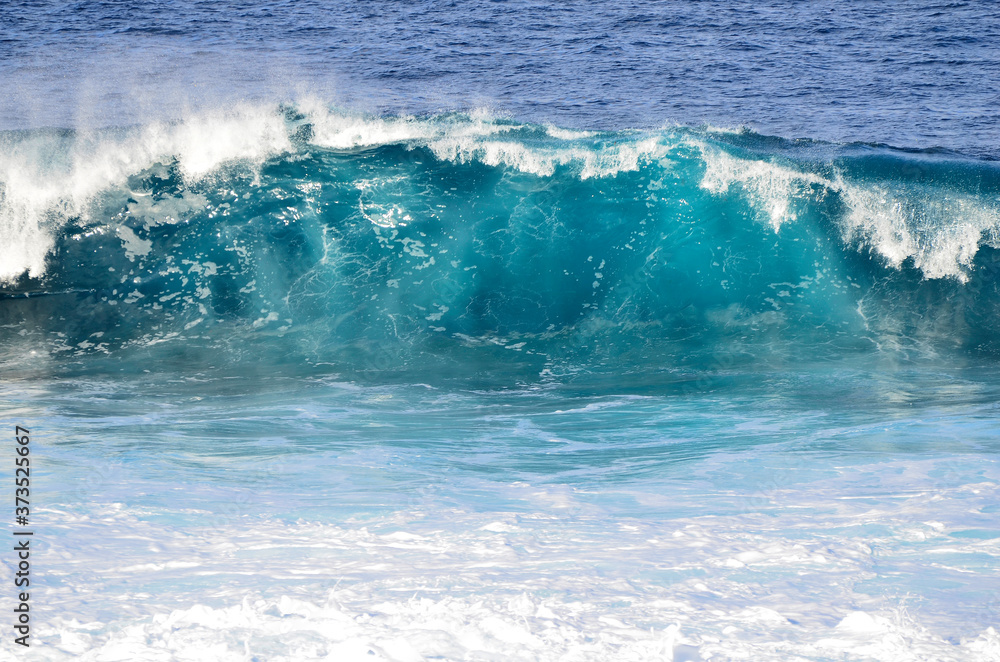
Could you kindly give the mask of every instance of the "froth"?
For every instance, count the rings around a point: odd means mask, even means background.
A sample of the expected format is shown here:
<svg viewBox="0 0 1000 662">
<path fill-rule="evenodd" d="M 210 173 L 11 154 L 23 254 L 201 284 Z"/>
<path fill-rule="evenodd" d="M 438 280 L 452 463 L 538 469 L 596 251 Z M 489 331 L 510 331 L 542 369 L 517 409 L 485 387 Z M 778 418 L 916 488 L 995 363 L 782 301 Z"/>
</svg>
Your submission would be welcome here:
<svg viewBox="0 0 1000 662">
<path fill-rule="evenodd" d="M 543 176 L 552 176 L 559 166 L 577 167 L 581 179 L 613 176 L 619 173 L 638 170 L 643 161 L 662 158 L 668 149 L 655 138 L 629 143 L 595 148 L 591 146 L 551 147 L 532 147 L 516 141 L 465 139 L 449 137 L 431 143 L 430 147 L 438 158 L 462 163 L 476 161 L 492 166 L 505 166 L 522 172 Z"/>
<path fill-rule="evenodd" d="M 52 575 L 63 577 L 63 587 L 52 587 L 47 599 L 64 616 L 47 620 L 37 634 L 54 659 L 250 659 L 412 660 L 431 659 L 638 660 L 661 659 L 829 659 L 834 658 L 992 660 L 1000 650 L 1000 638 L 992 627 L 968 629 L 958 644 L 942 630 L 964 631 L 957 619 L 943 622 L 908 616 L 903 599 L 855 592 L 852 577 L 868 577 L 876 554 L 888 573 L 913 566 L 914 544 L 923 558 L 994 553 L 995 541 L 960 537 L 970 515 L 994 500 L 997 485 L 989 481 L 924 492 L 925 483 L 949 463 L 926 460 L 898 476 L 900 484 L 916 480 L 918 489 L 876 509 L 855 499 L 839 477 L 819 481 L 815 497 L 784 485 L 749 497 L 735 488 L 728 495 L 744 500 L 745 511 L 687 518 L 641 518 L 613 516 L 566 486 L 542 487 L 519 483 L 504 486 L 496 496 L 528 498 L 542 509 L 520 512 L 451 510 L 429 499 L 422 508 L 330 524 L 300 520 L 293 523 L 248 516 L 244 511 L 273 502 L 271 493 L 231 494 L 226 509 L 163 511 L 114 503 L 79 508 L 59 505 L 45 512 L 50 523 L 66 534 L 54 542 Z M 116 555 L 103 554 L 92 544 L 110 529 L 127 528 L 135 535 L 116 542 Z M 91 618 L 118 608 L 116 621 L 94 628 Z M 89 550 L 84 576 L 71 549 Z M 633 492 L 643 503 L 661 504 L 661 494 Z M 875 522 L 877 531 L 858 534 L 858 526 Z M 972 617 L 986 622 L 991 607 Z M 146 592 L 146 600 L 133 604 L 136 592 Z M 11 570 L 0 566 L 0 579 L 9 578 Z M 865 473 L 885 465 L 860 467 Z M 970 560 L 956 571 L 969 572 Z"/>
<path fill-rule="evenodd" d="M 87 133 L 55 132 L 6 134 L 0 143 L 0 282 L 10 282 L 26 274 L 37 277 L 44 275 L 46 256 L 53 248 L 58 231 L 72 217 L 85 223 L 111 221 L 97 217 L 92 204 L 98 194 L 123 185 L 128 177 L 158 163 L 175 163 L 180 173 L 188 180 L 202 179 L 224 163 L 236 160 L 258 165 L 269 156 L 289 148 L 290 142 L 281 117 L 271 110 L 252 107 L 239 107 L 227 112 L 194 117 L 179 123 L 155 123 L 136 129 Z"/>
<path fill-rule="evenodd" d="M 499 122 L 484 111 L 463 115 L 423 119 L 410 116 L 384 118 L 336 112 L 313 100 L 299 105 L 313 128 L 312 143 L 318 146 L 345 150 L 399 143 L 424 146 L 430 149 L 438 159 L 461 163 L 480 162 L 490 166 L 500 166 L 540 176 L 552 176 L 559 166 L 573 166 L 581 179 L 613 176 L 620 172 L 637 170 L 645 159 L 662 158 L 667 148 L 654 136 L 605 146 L 596 140 L 594 132 L 564 130 L 553 127 L 544 127 L 544 135 L 550 140 L 534 144 L 522 138 L 538 133 L 537 128 L 527 125 Z"/>
<path fill-rule="evenodd" d="M 908 187 L 899 182 L 853 181 L 837 169 L 830 178 L 770 161 L 737 157 L 722 150 L 698 144 L 706 163 L 700 186 L 716 195 L 724 195 L 737 186 L 754 209 L 777 233 L 784 223 L 795 221 L 800 213 L 796 210 L 831 193 L 840 195 L 848 210 L 838 219 L 845 243 L 870 250 L 883 258 L 889 266 L 899 269 L 909 260 L 928 279 L 953 278 L 966 283 L 976 253 L 984 242 L 995 245 L 1000 241 L 1000 207 L 986 197 L 954 191 L 944 187 Z"/>
<path fill-rule="evenodd" d="M 703 188 L 717 195 L 725 194 L 735 184 L 739 184 L 755 206 L 777 232 L 783 223 L 793 221 L 798 217 L 792 205 L 796 199 L 810 196 L 812 184 L 827 188 L 831 185 L 828 180 L 813 174 L 799 171 L 766 161 L 737 158 L 722 151 L 702 148 L 706 169 L 701 182 Z"/>
<path fill-rule="evenodd" d="M 851 211 L 844 218 L 843 229 L 846 239 L 863 242 L 897 269 L 908 259 L 928 278 L 954 277 L 963 282 L 968 281 L 968 272 L 983 240 L 995 244 L 1000 230 L 1000 210 L 980 198 L 943 191 L 923 191 L 913 194 L 899 193 L 881 185 L 855 186 L 845 184 L 841 180 L 837 183 Z"/>
</svg>

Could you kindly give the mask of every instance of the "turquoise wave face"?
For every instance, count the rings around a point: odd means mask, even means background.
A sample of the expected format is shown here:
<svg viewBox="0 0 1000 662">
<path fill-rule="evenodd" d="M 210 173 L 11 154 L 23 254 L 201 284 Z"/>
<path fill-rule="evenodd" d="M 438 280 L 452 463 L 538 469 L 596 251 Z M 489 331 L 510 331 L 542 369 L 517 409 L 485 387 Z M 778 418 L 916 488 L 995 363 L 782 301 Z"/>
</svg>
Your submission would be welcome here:
<svg viewBox="0 0 1000 662">
<path fill-rule="evenodd" d="M 906 360 L 1000 354 L 1000 294 L 997 290 L 1000 168 L 947 153 L 906 152 L 882 146 L 783 141 L 750 133 L 675 128 L 652 132 L 592 133 L 458 115 L 425 118 L 361 117 L 305 104 L 293 109 L 248 108 L 225 115 L 90 134 L 67 132 L 8 133 L 0 141 L 3 300 L 0 305 L 5 363 L 11 368 L 73 370 L 115 363 L 134 371 L 148 362 L 332 372 L 354 377 L 425 379 L 492 374 L 507 382 L 584 374 L 647 375 L 829 360 L 852 355 Z"/>
</svg>

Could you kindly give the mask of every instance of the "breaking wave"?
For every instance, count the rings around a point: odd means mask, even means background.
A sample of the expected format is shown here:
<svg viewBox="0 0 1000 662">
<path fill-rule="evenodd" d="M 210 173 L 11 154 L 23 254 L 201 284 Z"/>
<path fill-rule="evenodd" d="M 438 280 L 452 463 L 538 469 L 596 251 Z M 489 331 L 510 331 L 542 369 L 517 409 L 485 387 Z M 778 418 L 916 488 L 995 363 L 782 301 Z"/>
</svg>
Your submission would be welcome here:
<svg viewBox="0 0 1000 662">
<path fill-rule="evenodd" d="M 361 115 L 305 100 L 294 106 L 248 106 L 161 123 L 98 131 L 40 130 L 0 133 L 0 312 L 6 364 L 164 352 L 175 358 L 290 362 L 353 373 L 505 366 L 529 376 L 598 365 L 639 370 L 715 366 L 735 361 L 826 359 L 845 353 L 878 352 L 913 357 L 957 352 L 999 353 L 1000 167 L 944 151 L 907 151 L 879 145 L 791 141 L 740 131 L 670 127 L 655 131 L 573 131 L 471 113 L 422 117 Z"/>
</svg>

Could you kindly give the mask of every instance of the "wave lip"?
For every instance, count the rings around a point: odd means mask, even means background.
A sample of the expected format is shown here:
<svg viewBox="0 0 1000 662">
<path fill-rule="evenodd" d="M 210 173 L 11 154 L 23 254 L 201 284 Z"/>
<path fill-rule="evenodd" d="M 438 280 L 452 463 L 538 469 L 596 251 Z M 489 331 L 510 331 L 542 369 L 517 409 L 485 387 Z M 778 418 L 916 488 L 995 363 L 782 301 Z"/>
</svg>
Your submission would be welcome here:
<svg viewBox="0 0 1000 662">
<path fill-rule="evenodd" d="M 287 151 L 291 144 L 281 117 L 264 107 L 238 107 L 227 112 L 192 117 L 181 123 L 154 123 L 146 126 L 112 131 L 86 132 L 56 131 L 14 132 L 0 135 L 0 282 L 14 280 L 24 274 L 37 278 L 45 273 L 47 256 L 54 246 L 56 237 L 70 219 L 85 224 L 115 222 L 103 216 L 104 209 L 95 206 L 101 196 L 122 189 L 130 176 L 165 163 L 174 164 L 188 182 L 195 182 L 215 172 L 224 164 L 237 161 L 259 164 L 270 157 Z"/>
</svg>

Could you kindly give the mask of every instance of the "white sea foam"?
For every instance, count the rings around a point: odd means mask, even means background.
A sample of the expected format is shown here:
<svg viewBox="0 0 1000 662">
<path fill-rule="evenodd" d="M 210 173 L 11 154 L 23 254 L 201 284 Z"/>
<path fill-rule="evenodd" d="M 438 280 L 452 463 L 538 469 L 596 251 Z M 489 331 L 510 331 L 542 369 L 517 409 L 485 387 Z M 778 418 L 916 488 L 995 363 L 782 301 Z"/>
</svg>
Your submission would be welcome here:
<svg viewBox="0 0 1000 662">
<path fill-rule="evenodd" d="M 149 194 L 142 192 L 130 191 L 130 197 L 134 200 L 127 205 L 128 212 L 133 218 L 141 219 L 147 227 L 164 224 L 171 224 L 176 223 L 186 215 L 196 210 L 203 209 L 209 204 L 205 196 L 189 191 L 185 191 L 178 195 L 155 199 Z"/>
<path fill-rule="evenodd" d="M 950 277 L 965 282 L 976 254 L 983 243 L 1000 245 L 1000 202 L 939 187 L 902 188 L 879 183 L 849 181 L 840 171 L 830 178 L 768 161 L 741 158 L 698 142 L 706 167 L 700 185 L 715 195 L 724 195 L 737 186 L 761 217 L 778 233 L 782 225 L 797 220 L 796 206 L 819 200 L 828 193 L 839 193 L 848 210 L 841 220 L 841 230 L 846 243 L 867 248 L 880 256 L 893 268 L 900 268 L 908 259 L 929 279 Z"/>
<path fill-rule="evenodd" d="M 570 165 L 578 167 L 580 179 L 610 177 L 624 172 L 637 171 L 642 163 L 663 158 L 669 149 L 656 137 L 635 142 L 619 144 L 595 149 L 591 146 L 534 148 L 517 141 L 483 140 L 469 141 L 450 137 L 433 143 L 429 146 L 438 158 L 460 162 L 478 161 L 492 166 L 505 166 L 524 172 L 542 176 L 551 176 L 558 167 Z"/>
<path fill-rule="evenodd" d="M 433 503 L 362 520 L 281 522 L 252 514 L 270 500 L 255 492 L 217 512 L 71 503 L 38 511 L 46 523 L 45 573 L 56 581 L 42 590 L 46 616 L 37 623 L 35 644 L 48 660 L 331 660 L 518 659 L 547 660 L 850 659 L 985 662 L 1000 656 L 1000 636 L 989 625 L 957 638 L 947 632 L 967 626 L 936 613 L 932 604 L 911 615 L 903 597 L 855 589 L 859 580 L 874 581 L 873 568 L 926 567 L 942 577 L 961 572 L 974 558 L 1000 555 L 997 539 L 955 538 L 969 514 L 995 502 L 998 486 L 994 480 L 927 490 L 942 470 L 963 471 L 946 462 L 926 461 L 856 467 L 839 478 L 808 482 L 809 491 L 777 485 L 741 513 L 659 518 L 612 515 L 572 488 L 514 483 L 492 496 L 537 505 L 533 512 L 468 511 Z M 853 475 L 882 475 L 884 491 L 898 475 L 903 494 L 856 494 Z M 972 620 L 987 622 L 995 605 L 980 605 Z M 6 637 L 0 650 L 12 654 L 14 644 Z M 0 580 L 10 581 L 12 569 L 4 565 Z"/>
<path fill-rule="evenodd" d="M 128 177 L 160 162 L 175 162 L 182 176 L 192 181 L 203 178 L 225 163 L 237 160 L 257 164 L 274 154 L 289 148 L 290 144 L 282 119 L 271 109 L 246 106 L 219 113 L 192 117 L 181 123 L 156 123 L 137 129 L 114 132 L 59 134 L 52 133 L 8 134 L 0 147 L 0 282 L 13 280 L 25 273 L 36 278 L 44 273 L 46 256 L 52 250 L 57 233 L 69 218 L 78 218 L 84 223 L 109 220 L 92 218 L 92 204 L 96 196 L 110 189 L 122 186 Z M 137 244 L 127 232 L 122 235 L 124 248 L 134 254 Z"/>
<path fill-rule="evenodd" d="M 980 198 L 946 191 L 925 190 L 910 194 L 894 191 L 883 185 L 849 185 L 839 178 L 834 185 L 840 190 L 850 210 L 844 218 L 842 229 L 847 240 L 863 242 L 897 269 L 908 259 L 928 278 L 954 277 L 964 282 L 968 279 L 967 272 L 983 240 L 996 246 L 1000 225 L 1000 207 Z"/>
<path fill-rule="evenodd" d="M 817 184 L 822 189 L 830 187 L 830 182 L 824 178 L 765 161 L 738 158 L 720 150 L 703 149 L 706 170 L 701 182 L 701 186 L 716 195 L 727 193 L 734 184 L 739 184 L 753 205 L 757 207 L 775 231 L 780 230 L 781 224 L 797 219 L 793 204 L 798 199 L 813 197 L 810 187 Z"/>
<path fill-rule="evenodd" d="M 597 134 L 592 131 L 564 129 L 553 125 L 545 125 L 545 132 L 552 137 L 564 140 L 572 140 L 585 139 L 593 137 Z"/>
<path fill-rule="evenodd" d="M 411 116 L 382 117 L 335 111 L 316 99 L 307 99 L 299 104 L 298 108 L 307 118 L 312 128 L 311 143 L 318 146 L 344 150 L 429 140 L 441 137 L 447 125 L 440 125 Z M 471 121 L 466 126 L 457 128 L 472 134 L 479 134 L 500 131 L 501 127 L 491 122 Z"/>
<path fill-rule="evenodd" d="M 401 143 L 418 144 L 428 147 L 437 158 L 461 163 L 480 162 L 492 166 L 501 166 L 540 176 L 551 176 L 558 167 L 570 165 L 578 168 L 581 179 L 612 176 L 620 172 L 636 170 L 645 159 L 662 158 L 667 149 L 657 137 L 595 148 L 590 141 L 595 134 L 591 132 L 562 130 L 551 127 L 544 128 L 547 135 L 561 142 L 553 144 L 530 144 L 510 135 L 530 128 L 524 125 L 498 122 L 486 112 L 450 117 L 447 121 L 409 117 L 377 117 L 333 111 L 317 101 L 310 101 L 300 106 L 313 127 L 312 144 L 337 149 L 354 149 Z"/>
</svg>

